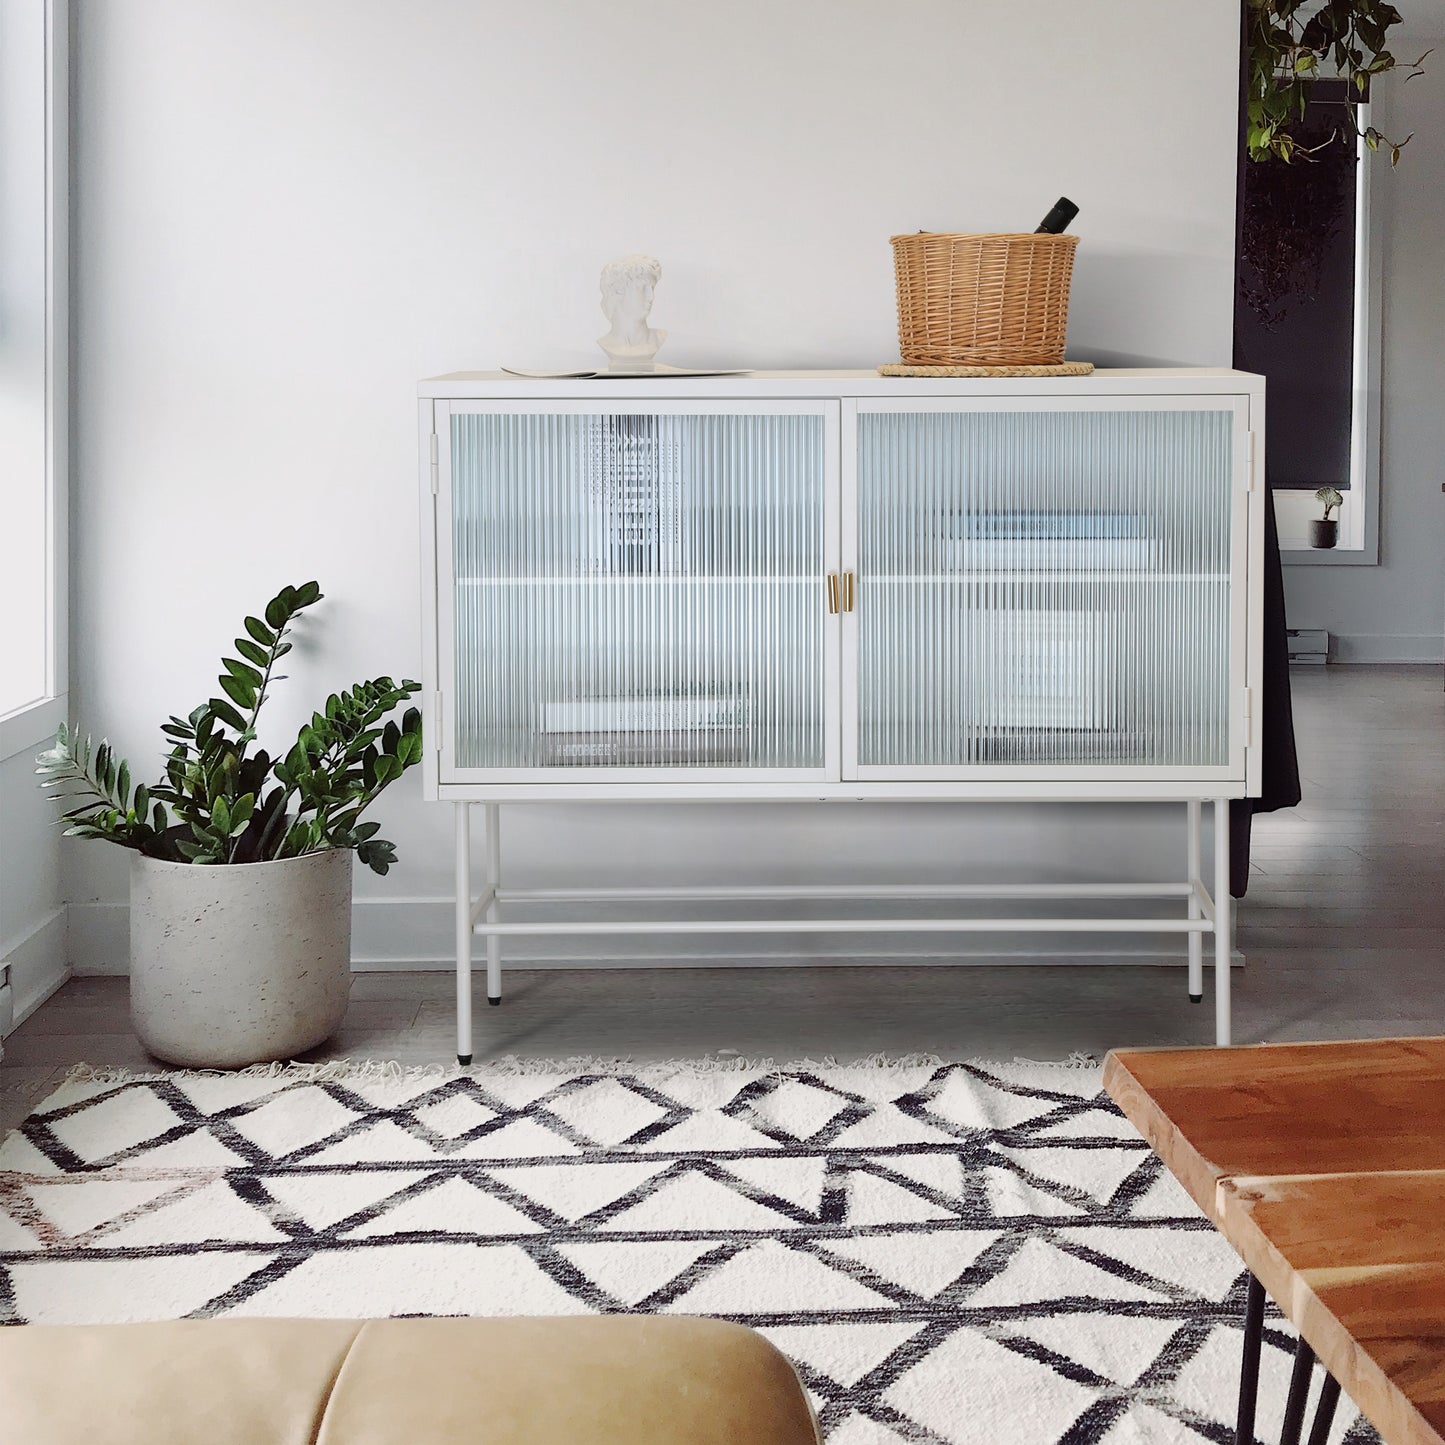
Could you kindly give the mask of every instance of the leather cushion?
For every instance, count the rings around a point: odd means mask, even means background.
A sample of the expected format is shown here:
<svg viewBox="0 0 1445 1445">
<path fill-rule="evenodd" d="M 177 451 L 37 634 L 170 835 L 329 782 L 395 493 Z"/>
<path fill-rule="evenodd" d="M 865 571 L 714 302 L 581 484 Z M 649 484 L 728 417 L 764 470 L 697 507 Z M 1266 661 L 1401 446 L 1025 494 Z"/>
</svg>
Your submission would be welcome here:
<svg viewBox="0 0 1445 1445">
<path fill-rule="evenodd" d="M 0 1445 L 453 1445 L 818 1445 L 817 1426 L 791 1364 L 759 1335 L 738 1325 L 687 1317 L 616 1315 L 555 1318 L 381 1320 L 377 1321 L 225 1320 L 103 1326 L 22 1326 L 0 1331 Z"/>
</svg>

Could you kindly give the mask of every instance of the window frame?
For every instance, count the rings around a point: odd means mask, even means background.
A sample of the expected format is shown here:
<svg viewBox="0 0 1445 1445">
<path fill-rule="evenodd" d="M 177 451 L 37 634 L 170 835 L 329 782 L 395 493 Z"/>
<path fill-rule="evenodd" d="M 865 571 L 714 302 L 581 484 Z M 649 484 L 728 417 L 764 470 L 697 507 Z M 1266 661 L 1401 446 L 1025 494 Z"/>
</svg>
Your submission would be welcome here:
<svg viewBox="0 0 1445 1445">
<path fill-rule="evenodd" d="M 17 755 L 48 741 L 67 714 L 69 689 L 68 603 L 69 599 L 69 453 L 68 430 L 69 355 L 69 7 L 65 0 L 44 0 L 45 134 L 45 337 L 46 685 L 44 697 L 0 716 L 0 761 Z"/>
<path fill-rule="evenodd" d="M 1312 491 L 1274 489 L 1273 496 L 1282 562 L 1287 566 L 1374 566 L 1379 564 L 1382 267 L 1381 218 L 1371 203 L 1372 154 L 1364 144 L 1363 135 L 1370 124 L 1370 105 L 1362 102 L 1357 109 L 1358 128 L 1354 274 L 1353 360 L 1349 491 L 1339 514 L 1339 538 L 1335 549 L 1316 549 L 1309 545 L 1309 523 L 1322 513 Z"/>
</svg>

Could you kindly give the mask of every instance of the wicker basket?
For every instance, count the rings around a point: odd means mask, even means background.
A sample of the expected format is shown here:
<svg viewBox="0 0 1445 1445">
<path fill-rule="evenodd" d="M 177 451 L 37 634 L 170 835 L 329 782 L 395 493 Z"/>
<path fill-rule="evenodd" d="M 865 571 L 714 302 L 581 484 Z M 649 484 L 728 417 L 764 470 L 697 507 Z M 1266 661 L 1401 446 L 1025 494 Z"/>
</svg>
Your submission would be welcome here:
<svg viewBox="0 0 1445 1445">
<path fill-rule="evenodd" d="M 1077 236 L 1044 234 L 961 234 L 921 232 L 891 237 L 895 257 L 901 360 L 908 365 L 1050 365 L 1063 362 L 1069 290 Z"/>
</svg>

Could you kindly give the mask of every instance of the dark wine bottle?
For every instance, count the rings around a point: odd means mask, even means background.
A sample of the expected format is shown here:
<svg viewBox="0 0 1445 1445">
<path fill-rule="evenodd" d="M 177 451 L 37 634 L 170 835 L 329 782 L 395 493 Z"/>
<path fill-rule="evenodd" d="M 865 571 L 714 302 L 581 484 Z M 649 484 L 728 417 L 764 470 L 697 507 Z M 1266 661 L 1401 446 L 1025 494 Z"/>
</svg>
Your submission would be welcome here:
<svg viewBox="0 0 1445 1445">
<path fill-rule="evenodd" d="M 1061 196 L 1036 229 L 1035 234 L 1062 234 L 1079 213 L 1079 207 L 1066 197 Z"/>
</svg>

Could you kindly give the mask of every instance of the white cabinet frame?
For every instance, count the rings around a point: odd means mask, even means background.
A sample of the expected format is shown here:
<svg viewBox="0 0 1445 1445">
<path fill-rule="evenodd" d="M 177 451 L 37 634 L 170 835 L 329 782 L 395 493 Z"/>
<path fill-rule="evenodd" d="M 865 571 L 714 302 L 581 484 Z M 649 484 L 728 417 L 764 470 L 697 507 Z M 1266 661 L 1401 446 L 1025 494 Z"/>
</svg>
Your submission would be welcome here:
<svg viewBox="0 0 1445 1445">
<path fill-rule="evenodd" d="M 1014 932 L 1186 935 L 1189 998 L 1203 997 L 1203 938 L 1214 938 L 1215 1042 L 1229 1044 L 1232 908 L 1229 892 L 1229 800 L 1259 792 L 1260 611 L 1263 599 L 1263 380 L 1237 372 L 1119 371 L 1080 380 L 885 381 L 870 372 L 774 373 L 700 380 L 531 382 L 496 373 L 461 373 L 422 383 L 419 402 L 424 640 L 425 796 L 455 806 L 457 1054 L 463 1064 L 472 1060 L 472 949 L 477 935 L 487 939 L 487 993 L 493 1005 L 501 1000 L 501 940 L 515 936 L 857 932 L 977 933 Z M 1228 765 L 1189 767 L 976 765 L 964 768 L 859 768 L 856 613 L 828 614 L 824 627 L 825 763 L 816 769 L 622 768 L 462 769 L 455 764 L 450 694 L 455 664 L 450 418 L 456 413 L 549 414 L 805 414 L 825 417 L 824 571 L 858 572 L 856 418 L 870 411 L 1227 410 L 1233 414 L 1234 454 L 1231 505 L 1230 723 Z M 709 888 L 514 889 L 503 886 L 501 804 L 549 801 L 697 801 L 711 798 L 957 801 L 1178 801 L 1182 806 L 1187 867 L 1179 880 L 1110 883 L 909 885 Z M 1064 918 L 721 918 L 700 912 L 684 921 L 649 918 L 524 921 L 503 917 L 510 903 L 782 901 L 832 899 L 1066 899 L 1171 900 L 1184 906 L 1180 915 Z M 486 880 L 479 893 L 473 884 L 472 804 L 484 807 Z M 1212 804 L 1214 844 L 1208 884 L 1201 847 L 1204 804 Z"/>
</svg>

